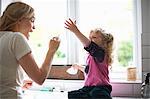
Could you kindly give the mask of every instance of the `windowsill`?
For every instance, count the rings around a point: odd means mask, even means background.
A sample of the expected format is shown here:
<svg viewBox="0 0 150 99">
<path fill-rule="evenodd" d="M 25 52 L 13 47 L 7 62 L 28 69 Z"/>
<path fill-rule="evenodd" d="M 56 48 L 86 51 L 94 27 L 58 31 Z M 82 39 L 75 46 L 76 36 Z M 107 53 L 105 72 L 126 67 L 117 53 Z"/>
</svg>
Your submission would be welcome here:
<svg viewBox="0 0 150 99">
<path fill-rule="evenodd" d="M 129 81 L 125 79 L 110 79 L 110 82 L 113 83 L 135 83 L 133 84 L 138 83 L 138 84 L 141 83 L 143 82 L 141 80 Z"/>
<path fill-rule="evenodd" d="M 141 74 L 137 73 L 136 72 L 135 76 L 131 75 L 131 77 L 128 75 L 126 71 L 119 71 L 121 72 L 117 71 L 119 72 L 110 72 L 109 76 L 110 78 L 110 82 L 113 83 L 135 83 L 133 84 L 137 83 L 140 84 L 138 83 L 142 83 L 141 77 L 137 76 Z M 130 79 L 131 79 L 131 80 L 127 80 Z M 137 78 L 134 78 L 135 77 Z M 134 80 L 134 79 L 135 79 L 136 80 Z M 132 80 L 132 79 L 133 79 L 133 80 Z"/>
</svg>

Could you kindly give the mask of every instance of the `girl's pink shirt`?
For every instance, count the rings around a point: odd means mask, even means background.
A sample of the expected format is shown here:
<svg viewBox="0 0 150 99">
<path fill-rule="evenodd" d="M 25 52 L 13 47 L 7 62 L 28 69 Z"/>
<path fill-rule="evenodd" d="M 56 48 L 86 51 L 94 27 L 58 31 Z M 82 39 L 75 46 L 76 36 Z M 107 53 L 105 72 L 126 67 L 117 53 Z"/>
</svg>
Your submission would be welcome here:
<svg viewBox="0 0 150 99">
<path fill-rule="evenodd" d="M 91 86 L 106 85 L 110 85 L 109 77 L 108 74 L 109 76 L 108 65 L 106 61 L 106 57 L 105 57 L 103 62 L 96 61 L 93 56 L 89 55 L 87 59 L 87 64 L 89 65 L 89 69 L 88 73 L 85 77 L 85 84 L 83 85 L 87 86 Z"/>
</svg>

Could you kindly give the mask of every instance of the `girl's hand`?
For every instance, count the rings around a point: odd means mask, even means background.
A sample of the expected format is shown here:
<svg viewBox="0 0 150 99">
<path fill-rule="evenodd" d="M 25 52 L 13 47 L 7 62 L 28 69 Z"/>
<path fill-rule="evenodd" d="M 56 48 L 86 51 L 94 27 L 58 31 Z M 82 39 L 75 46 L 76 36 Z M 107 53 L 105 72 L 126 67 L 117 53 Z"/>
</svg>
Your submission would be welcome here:
<svg viewBox="0 0 150 99">
<path fill-rule="evenodd" d="M 84 72 L 85 68 L 84 66 L 76 64 L 73 64 L 71 67 L 77 70 L 79 70 L 83 72 Z"/>
<path fill-rule="evenodd" d="M 50 51 L 55 53 L 57 50 L 60 44 L 60 39 L 58 37 L 54 37 L 50 40 L 49 45 L 49 47 Z"/>
<path fill-rule="evenodd" d="M 73 66 L 75 65 L 72 66 L 66 70 L 66 72 L 73 75 L 77 74 L 78 70 L 78 69 Z"/>
<path fill-rule="evenodd" d="M 74 67 L 73 68 L 78 70 L 81 66 L 77 64 L 74 64 L 70 67 Z"/>
<path fill-rule="evenodd" d="M 76 25 L 76 21 L 73 22 L 69 17 L 69 20 L 66 20 L 65 24 L 65 28 L 68 29 L 73 32 L 76 33 L 80 32 Z"/>
</svg>

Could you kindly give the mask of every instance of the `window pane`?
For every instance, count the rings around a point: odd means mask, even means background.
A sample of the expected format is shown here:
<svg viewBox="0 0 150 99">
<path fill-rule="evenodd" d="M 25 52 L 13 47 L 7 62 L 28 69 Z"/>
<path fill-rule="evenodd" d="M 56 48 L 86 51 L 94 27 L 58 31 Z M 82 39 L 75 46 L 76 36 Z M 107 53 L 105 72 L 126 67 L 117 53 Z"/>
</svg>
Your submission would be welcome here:
<svg viewBox="0 0 150 99">
<path fill-rule="evenodd" d="M 66 0 L 33 0 L 27 1 L 29 0 L 23 0 L 23 1 L 28 3 L 32 5 L 35 10 L 35 18 L 36 16 L 35 24 L 35 28 L 36 28 L 33 33 L 30 33 L 30 39 L 34 56 L 37 61 L 38 64 L 42 64 L 43 61 L 45 57 L 47 50 L 48 45 L 50 38 L 54 37 L 55 36 L 59 36 L 62 40 L 60 41 L 62 41 L 59 48 L 54 57 L 53 64 L 66 64 L 67 60 L 66 56 L 67 52 L 66 42 L 66 35 L 64 32 L 64 22 L 66 15 L 66 7 L 67 3 Z"/>
</svg>

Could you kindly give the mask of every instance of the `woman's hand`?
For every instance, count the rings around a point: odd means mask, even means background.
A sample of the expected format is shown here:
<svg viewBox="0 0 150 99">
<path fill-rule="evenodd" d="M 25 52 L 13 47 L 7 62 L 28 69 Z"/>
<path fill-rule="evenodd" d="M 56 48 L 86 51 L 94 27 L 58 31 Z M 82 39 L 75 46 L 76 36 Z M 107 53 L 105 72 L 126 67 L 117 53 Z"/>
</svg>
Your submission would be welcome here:
<svg viewBox="0 0 150 99">
<path fill-rule="evenodd" d="M 33 82 L 32 80 L 25 80 L 24 79 L 22 88 L 24 89 L 28 89 L 32 86 Z"/>
<path fill-rule="evenodd" d="M 50 40 L 49 45 L 49 50 L 54 53 L 56 52 L 60 44 L 60 39 L 58 37 L 54 37 Z"/>
</svg>

